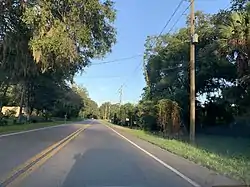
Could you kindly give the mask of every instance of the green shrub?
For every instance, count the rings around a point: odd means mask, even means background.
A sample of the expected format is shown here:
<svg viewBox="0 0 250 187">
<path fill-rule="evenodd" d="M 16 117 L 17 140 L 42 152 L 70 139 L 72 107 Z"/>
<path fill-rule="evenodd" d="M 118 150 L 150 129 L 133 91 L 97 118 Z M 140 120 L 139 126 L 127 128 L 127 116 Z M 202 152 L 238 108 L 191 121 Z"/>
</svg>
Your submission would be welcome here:
<svg viewBox="0 0 250 187">
<path fill-rule="evenodd" d="M 8 124 L 8 122 L 5 118 L 4 120 L 4 116 L 2 112 L 0 112 L 0 126 L 7 126 Z"/>
<path fill-rule="evenodd" d="M 43 122 L 47 122 L 50 120 L 45 120 L 47 119 L 42 116 L 30 116 L 30 120 L 29 118 L 30 123 L 36 123 Z"/>
<path fill-rule="evenodd" d="M 3 119 L 0 119 L 0 126 L 7 126 L 8 124 L 7 120 Z"/>
</svg>

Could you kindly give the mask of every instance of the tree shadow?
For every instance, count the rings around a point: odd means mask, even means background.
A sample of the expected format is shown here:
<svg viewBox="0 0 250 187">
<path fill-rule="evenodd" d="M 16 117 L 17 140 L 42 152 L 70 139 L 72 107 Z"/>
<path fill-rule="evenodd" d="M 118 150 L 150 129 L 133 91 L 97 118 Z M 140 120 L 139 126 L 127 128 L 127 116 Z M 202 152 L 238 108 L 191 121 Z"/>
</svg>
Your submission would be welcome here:
<svg viewBox="0 0 250 187">
<path fill-rule="evenodd" d="M 218 154 L 227 157 L 239 157 L 247 159 L 250 159 L 250 138 L 246 138 L 223 136 L 211 135 L 197 134 L 195 144 L 191 143 L 189 140 L 189 136 L 187 135 L 181 136 L 177 138 L 176 138 L 165 136 L 157 132 L 153 132 L 145 131 L 147 135 L 152 135 L 158 137 L 170 140 L 171 139 L 189 144 L 196 147 L 207 151 L 211 153 Z"/>
<path fill-rule="evenodd" d="M 99 186 L 146 186 L 144 185 L 138 185 L 141 181 L 140 177 L 137 176 L 135 171 L 133 171 L 133 167 L 126 162 L 126 164 L 122 158 L 124 155 L 122 151 L 102 149 L 91 149 L 82 154 L 78 154 L 74 156 L 75 163 L 71 170 L 67 176 L 62 186 L 63 187 L 79 187 L 92 186 L 90 187 Z"/>
<path fill-rule="evenodd" d="M 211 135 L 198 135 L 196 139 L 196 146 L 200 148 L 204 149 L 210 152 L 214 153 L 228 157 L 244 157 L 250 159 L 250 138 L 240 138 L 230 137 Z"/>
</svg>

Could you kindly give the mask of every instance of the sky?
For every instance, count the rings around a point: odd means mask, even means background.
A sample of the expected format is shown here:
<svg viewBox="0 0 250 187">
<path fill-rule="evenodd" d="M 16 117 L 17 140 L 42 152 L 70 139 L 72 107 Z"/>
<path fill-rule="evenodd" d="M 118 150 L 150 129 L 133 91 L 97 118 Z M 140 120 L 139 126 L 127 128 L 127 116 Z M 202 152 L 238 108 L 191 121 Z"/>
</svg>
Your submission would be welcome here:
<svg viewBox="0 0 250 187">
<path fill-rule="evenodd" d="M 141 97 L 142 91 L 146 84 L 144 78 L 142 65 L 143 59 L 140 55 L 144 53 L 144 44 L 147 36 L 159 34 L 181 0 L 115 0 L 115 8 L 117 12 L 117 18 L 114 25 L 117 30 L 117 42 L 113 47 L 111 53 L 106 55 L 102 60 L 93 60 L 91 66 L 86 68 L 84 72 L 75 77 L 75 82 L 79 85 L 86 87 L 89 93 L 89 96 L 100 105 L 105 102 L 118 103 L 119 101 L 119 88 L 123 85 L 122 103 L 130 102 L 135 103 L 139 101 Z M 206 13 L 215 13 L 222 9 L 229 7 L 230 3 L 230 0 L 195 0 L 195 9 L 203 11 Z M 167 33 L 168 31 L 190 3 L 186 0 L 166 28 L 164 32 Z M 174 30 L 177 30 L 185 25 L 186 18 L 185 14 L 180 21 L 179 21 Z M 116 60 L 119 59 L 128 58 L 133 56 L 133 58 L 128 59 L 105 64 L 93 65 L 97 63 Z"/>
</svg>

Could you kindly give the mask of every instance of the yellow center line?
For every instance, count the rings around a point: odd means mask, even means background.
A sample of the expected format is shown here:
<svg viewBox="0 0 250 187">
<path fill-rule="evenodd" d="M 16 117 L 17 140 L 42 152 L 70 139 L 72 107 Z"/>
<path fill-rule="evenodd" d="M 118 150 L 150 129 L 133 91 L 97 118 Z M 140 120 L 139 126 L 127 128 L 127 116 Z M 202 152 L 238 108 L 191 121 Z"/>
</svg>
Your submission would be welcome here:
<svg viewBox="0 0 250 187">
<path fill-rule="evenodd" d="M 60 150 L 72 140 L 78 136 L 84 130 L 89 127 L 89 125 L 85 125 L 85 126 L 72 133 L 65 138 L 58 142 L 52 145 L 33 157 L 21 165 L 16 168 L 2 180 L 0 181 L 0 185 L 1 187 L 14 186 L 19 183 L 23 179 L 29 175 L 36 169 L 39 167 L 58 152 Z"/>
</svg>

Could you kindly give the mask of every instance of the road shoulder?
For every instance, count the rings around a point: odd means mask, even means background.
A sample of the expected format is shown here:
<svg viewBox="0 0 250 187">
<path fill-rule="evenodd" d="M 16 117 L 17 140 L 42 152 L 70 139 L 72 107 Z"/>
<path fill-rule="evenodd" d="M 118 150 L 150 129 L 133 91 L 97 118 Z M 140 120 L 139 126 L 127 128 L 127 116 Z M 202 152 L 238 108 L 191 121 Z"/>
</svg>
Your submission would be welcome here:
<svg viewBox="0 0 250 187">
<path fill-rule="evenodd" d="M 70 125 L 84 121 L 85 120 L 79 120 L 77 121 L 65 121 L 67 122 L 59 121 L 50 122 L 38 123 L 32 123 L 20 125 L 15 125 L 4 127 L 0 127 L 0 138 L 10 136 L 32 132 L 43 130 L 60 127 Z"/>
<path fill-rule="evenodd" d="M 181 173 L 196 182 L 202 186 L 206 186 L 225 185 L 232 185 L 239 184 L 239 183 L 233 180 L 228 178 L 208 169 L 201 166 L 169 152 L 159 147 L 148 142 L 138 138 L 122 130 L 122 127 L 118 127 L 114 125 L 109 125 L 109 128 L 110 127 L 122 135 L 130 140 L 143 149 L 154 155 L 168 165 L 174 168 Z"/>
</svg>

